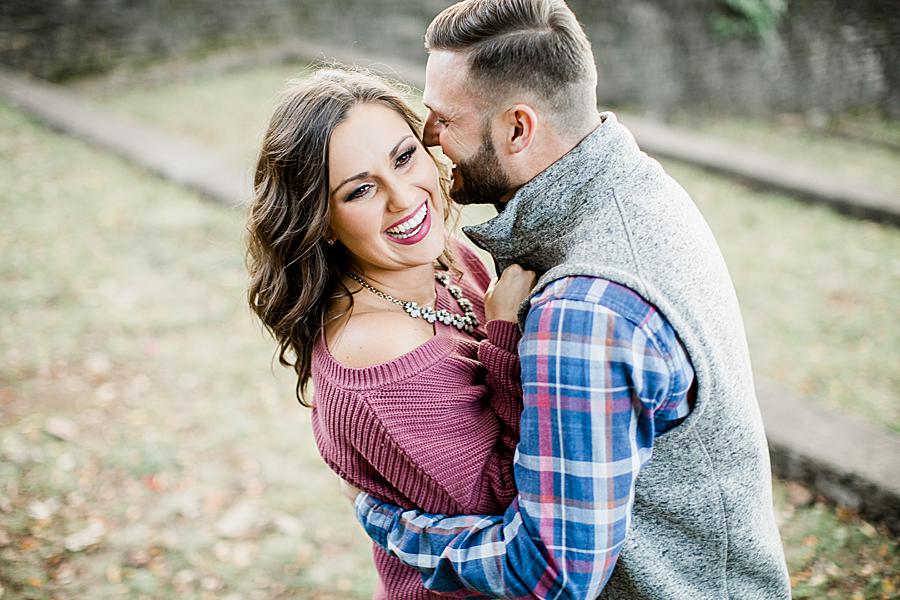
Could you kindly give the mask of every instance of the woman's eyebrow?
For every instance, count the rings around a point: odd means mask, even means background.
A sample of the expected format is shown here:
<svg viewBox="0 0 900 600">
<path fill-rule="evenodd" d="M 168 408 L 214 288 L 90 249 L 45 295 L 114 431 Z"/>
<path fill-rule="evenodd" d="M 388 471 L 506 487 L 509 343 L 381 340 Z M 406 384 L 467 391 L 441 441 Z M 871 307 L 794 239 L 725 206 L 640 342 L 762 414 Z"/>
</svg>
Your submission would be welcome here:
<svg viewBox="0 0 900 600">
<path fill-rule="evenodd" d="M 337 185 L 330 193 L 333 194 L 347 183 L 353 181 L 367 178 L 370 174 L 367 170 L 347 178 Z M 401 138 L 395 146 L 390 150 L 389 155 L 393 160 L 402 144 L 407 140 L 413 138 L 413 136 L 408 134 Z"/>
<path fill-rule="evenodd" d="M 389 154 L 390 158 L 394 158 L 399 150 L 400 146 L 408 139 L 412 138 L 412 135 L 406 135 L 393 147 Z"/>
<path fill-rule="evenodd" d="M 344 180 L 334 188 L 331 192 L 332 195 L 343 186 L 348 182 L 363 179 L 369 177 L 369 173 L 368 171 L 362 172 L 352 176 Z"/>
</svg>

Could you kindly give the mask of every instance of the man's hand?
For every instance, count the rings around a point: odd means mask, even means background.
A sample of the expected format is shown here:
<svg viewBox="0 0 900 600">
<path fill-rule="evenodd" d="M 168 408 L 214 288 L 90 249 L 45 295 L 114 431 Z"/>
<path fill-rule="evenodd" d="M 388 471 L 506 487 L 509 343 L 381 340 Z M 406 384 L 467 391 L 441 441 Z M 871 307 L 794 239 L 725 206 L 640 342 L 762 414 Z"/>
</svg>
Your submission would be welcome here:
<svg viewBox="0 0 900 600">
<path fill-rule="evenodd" d="M 341 492 L 344 496 L 350 500 L 351 504 L 355 505 L 355 501 L 358 496 L 362 491 L 352 485 L 343 479 L 340 479 L 340 486 Z"/>
</svg>

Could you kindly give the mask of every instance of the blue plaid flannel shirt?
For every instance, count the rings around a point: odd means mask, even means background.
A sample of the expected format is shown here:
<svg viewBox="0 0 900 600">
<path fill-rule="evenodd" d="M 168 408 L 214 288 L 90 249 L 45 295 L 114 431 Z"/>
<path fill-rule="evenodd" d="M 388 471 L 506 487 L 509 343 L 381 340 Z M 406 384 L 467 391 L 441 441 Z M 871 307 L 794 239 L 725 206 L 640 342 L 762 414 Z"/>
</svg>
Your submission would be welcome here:
<svg viewBox="0 0 900 600">
<path fill-rule="evenodd" d="M 513 463 L 519 496 L 501 516 L 444 516 L 404 510 L 363 493 L 356 500 L 357 515 L 370 537 L 385 550 L 421 572 L 426 588 L 455 597 L 472 597 L 472 590 L 493 598 L 595 598 L 609 579 L 630 526 L 635 481 L 642 466 L 651 456 L 654 437 L 679 424 L 690 411 L 688 398 L 694 375 L 686 354 L 673 329 L 654 307 L 626 287 L 598 278 L 579 276 L 557 280 L 532 301 L 519 349 L 524 396 L 520 440 Z"/>
</svg>

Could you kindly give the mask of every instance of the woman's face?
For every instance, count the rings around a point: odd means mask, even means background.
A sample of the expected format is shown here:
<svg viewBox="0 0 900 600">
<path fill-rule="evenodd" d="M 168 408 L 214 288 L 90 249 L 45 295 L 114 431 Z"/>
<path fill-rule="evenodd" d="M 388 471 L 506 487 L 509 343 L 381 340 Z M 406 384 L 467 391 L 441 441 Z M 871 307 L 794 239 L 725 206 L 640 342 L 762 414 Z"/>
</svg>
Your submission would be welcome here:
<svg viewBox="0 0 900 600">
<path fill-rule="evenodd" d="M 380 103 L 356 105 L 331 135 L 329 152 L 330 228 L 332 233 L 347 249 L 358 267 L 365 274 L 400 270 L 432 263 L 444 250 L 444 206 L 440 190 L 438 170 L 432 159 L 400 114 Z"/>
</svg>

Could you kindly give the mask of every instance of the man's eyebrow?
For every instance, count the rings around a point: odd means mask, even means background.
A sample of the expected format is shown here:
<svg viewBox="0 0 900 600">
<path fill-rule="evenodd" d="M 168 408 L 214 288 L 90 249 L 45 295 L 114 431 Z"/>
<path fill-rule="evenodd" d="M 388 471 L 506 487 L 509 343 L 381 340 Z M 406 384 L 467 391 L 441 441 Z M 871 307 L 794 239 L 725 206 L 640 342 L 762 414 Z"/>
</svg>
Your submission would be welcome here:
<svg viewBox="0 0 900 600">
<path fill-rule="evenodd" d="M 348 182 L 367 178 L 370 174 L 368 171 L 364 171 L 352 176 L 344 180 L 331 191 L 332 196 L 335 193 Z M 390 150 L 389 155 L 392 160 L 395 157 L 403 143 L 414 136 L 408 134 L 399 140 L 397 144 Z"/>
<path fill-rule="evenodd" d="M 423 100 L 423 104 L 429 111 L 433 113 L 437 116 L 444 116 L 444 111 L 430 103 Z"/>
</svg>

